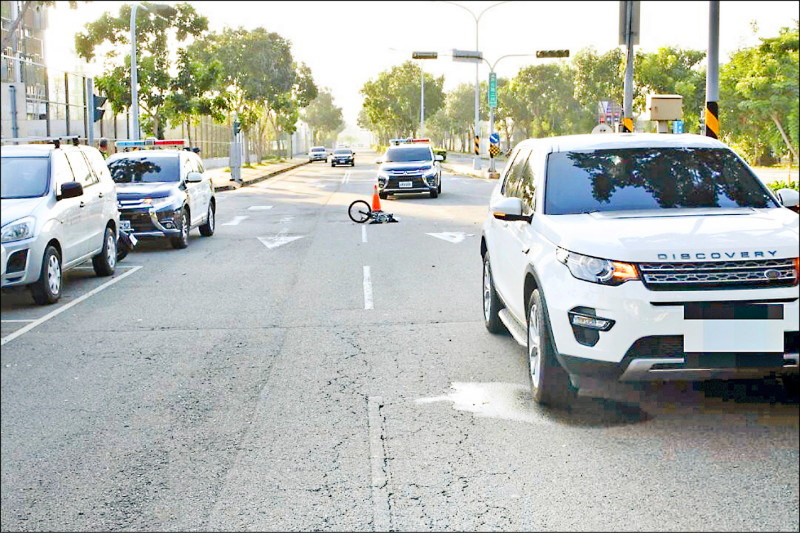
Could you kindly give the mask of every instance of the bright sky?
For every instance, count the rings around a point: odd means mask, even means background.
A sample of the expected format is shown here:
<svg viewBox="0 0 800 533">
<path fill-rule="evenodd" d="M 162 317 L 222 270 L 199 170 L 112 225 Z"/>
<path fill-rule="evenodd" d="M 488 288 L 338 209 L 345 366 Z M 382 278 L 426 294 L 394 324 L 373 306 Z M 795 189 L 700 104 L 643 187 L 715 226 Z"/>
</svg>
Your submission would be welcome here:
<svg viewBox="0 0 800 533">
<path fill-rule="evenodd" d="M 341 107 L 348 127 L 355 127 L 362 99 L 359 92 L 365 82 L 410 58 L 412 51 L 439 51 L 439 59 L 419 61 L 425 71 L 436 76 L 445 75 L 445 90 L 451 90 L 461 83 L 475 83 L 476 72 L 473 64 L 453 62 L 449 55 L 453 49 L 474 50 L 476 42 L 476 17 L 480 15 L 478 44 L 486 59 L 493 63 L 506 54 L 524 54 L 546 49 L 569 49 L 572 55 L 583 47 L 593 46 L 600 54 L 618 46 L 619 1 L 569 1 L 457 2 L 461 7 L 442 1 L 362 2 L 329 1 L 317 2 L 279 1 L 191 1 L 196 10 L 209 18 L 211 30 L 219 31 L 226 26 L 252 29 L 260 26 L 291 40 L 294 60 L 309 65 L 318 86 L 331 88 L 336 106 Z M 707 50 L 709 1 L 641 1 L 640 50 L 651 52 L 663 46 Z M 720 62 L 727 62 L 728 54 L 739 48 L 758 44 L 758 37 L 777 37 L 779 28 L 792 25 L 800 15 L 800 1 L 737 1 L 720 1 Z M 101 74 L 102 60 L 91 66 L 75 57 L 74 34 L 106 12 L 116 15 L 124 1 L 79 2 L 77 10 L 71 10 L 64 1 L 50 11 L 45 60 L 55 68 Z M 538 62 L 559 60 L 530 57 L 509 57 L 498 62 L 495 70 L 499 77 L 513 77 L 522 66 Z M 480 68 L 480 80 L 487 79 L 489 70 L 485 63 Z M 751 22 L 757 22 L 758 34 L 753 34 Z"/>
</svg>

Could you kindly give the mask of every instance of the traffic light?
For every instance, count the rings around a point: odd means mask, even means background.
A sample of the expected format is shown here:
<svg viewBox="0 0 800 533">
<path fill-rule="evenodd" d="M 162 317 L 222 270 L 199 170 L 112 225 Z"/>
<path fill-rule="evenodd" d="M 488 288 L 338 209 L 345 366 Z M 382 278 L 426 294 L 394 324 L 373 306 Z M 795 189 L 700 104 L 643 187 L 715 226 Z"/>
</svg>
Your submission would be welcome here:
<svg viewBox="0 0 800 533">
<path fill-rule="evenodd" d="M 569 50 L 539 50 L 535 52 L 537 58 L 558 58 L 569 57 Z"/>
<path fill-rule="evenodd" d="M 238 134 L 240 131 L 240 124 L 238 120 L 234 120 L 233 125 L 233 130 L 234 136 L 238 135 Z"/>
<path fill-rule="evenodd" d="M 415 59 L 437 59 L 438 57 L 438 53 L 436 52 L 428 52 L 414 51 L 416 52 L 412 52 L 412 58 Z"/>
<path fill-rule="evenodd" d="M 102 119 L 106 110 L 101 108 L 105 103 L 107 101 L 107 97 L 96 95 L 92 95 L 93 103 L 93 117 L 94 123 Z"/>
<path fill-rule="evenodd" d="M 462 50 L 454 49 L 453 48 L 452 55 L 454 61 L 473 62 L 479 62 L 483 60 L 483 55 L 481 51 Z"/>
</svg>

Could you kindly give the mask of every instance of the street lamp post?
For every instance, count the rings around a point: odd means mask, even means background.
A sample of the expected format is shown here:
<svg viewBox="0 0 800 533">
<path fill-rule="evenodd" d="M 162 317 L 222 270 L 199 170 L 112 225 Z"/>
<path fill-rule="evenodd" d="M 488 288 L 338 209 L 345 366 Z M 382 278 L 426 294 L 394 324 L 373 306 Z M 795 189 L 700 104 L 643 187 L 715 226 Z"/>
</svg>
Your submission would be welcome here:
<svg viewBox="0 0 800 533">
<path fill-rule="evenodd" d="M 138 3 L 133 3 L 131 10 L 130 28 L 131 38 L 131 128 L 131 132 L 129 137 L 133 140 L 139 140 L 139 117 L 138 94 L 137 59 L 136 58 L 137 51 L 136 40 L 136 13 L 138 6 L 146 10 L 146 7 Z"/>
<path fill-rule="evenodd" d="M 457 3 L 444 0 L 440 0 L 446 3 L 451 4 L 463 9 L 469 13 L 475 21 L 476 25 L 476 33 L 475 31 L 476 41 L 475 50 L 479 51 L 479 23 L 481 16 L 490 9 L 502 4 L 507 3 L 509 0 L 499 2 L 488 7 L 481 11 L 477 16 L 469 9 Z M 479 83 L 479 63 L 476 61 L 475 95 L 475 115 L 474 132 L 477 138 L 479 134 L 479 94 L 480 90 Z M 481 164 L 479 155 L 477 152 L 475 155 L 473 167 L 477 170 L 481 169 Z"/>
<path fill-rule="evenodd" d="M 422 131 L 424 127 L 424 72 L 421 66 L 421 88 L 420 123 L 420 135 L 423 135 Z M 438 59 L 438 52 L 426 52 L 416 51 L 412 53 L 412 59 Z"/>
</svg>

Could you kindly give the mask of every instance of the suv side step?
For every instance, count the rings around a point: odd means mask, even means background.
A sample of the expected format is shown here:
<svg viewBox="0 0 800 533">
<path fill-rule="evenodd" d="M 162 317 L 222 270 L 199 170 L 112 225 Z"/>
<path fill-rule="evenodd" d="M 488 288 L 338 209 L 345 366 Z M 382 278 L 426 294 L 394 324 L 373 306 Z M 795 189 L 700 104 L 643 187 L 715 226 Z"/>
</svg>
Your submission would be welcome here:
<svg viewBox="0 0 800 533">
<path fill-rule="evenodd" d="M 511 314 L 507 308 L 504 308 L 499 311 L 498 315 L 501 321 L 506 327 L 516 342 L 521 346 L 527 348 L 527 333 L 524 328 Z"/>
</svg>

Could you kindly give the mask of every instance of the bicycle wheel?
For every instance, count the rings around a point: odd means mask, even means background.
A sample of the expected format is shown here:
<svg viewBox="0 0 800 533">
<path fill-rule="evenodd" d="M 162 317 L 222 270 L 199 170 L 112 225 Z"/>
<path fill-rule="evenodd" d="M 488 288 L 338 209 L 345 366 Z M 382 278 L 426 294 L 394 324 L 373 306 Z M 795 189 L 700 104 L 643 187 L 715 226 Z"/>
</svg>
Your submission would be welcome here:
<svg viewBox="0 0 800 533">
<path fill-rule="evenodd" d="M 350 204 L 348 211 L 349 218 L 357 223 L 364 223 L 371 217 L 371 209 L 368 203 L 363 200 L 356 200 Z"/>
</svg>

